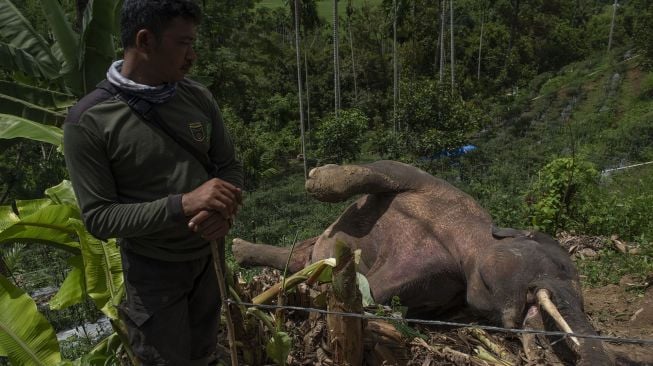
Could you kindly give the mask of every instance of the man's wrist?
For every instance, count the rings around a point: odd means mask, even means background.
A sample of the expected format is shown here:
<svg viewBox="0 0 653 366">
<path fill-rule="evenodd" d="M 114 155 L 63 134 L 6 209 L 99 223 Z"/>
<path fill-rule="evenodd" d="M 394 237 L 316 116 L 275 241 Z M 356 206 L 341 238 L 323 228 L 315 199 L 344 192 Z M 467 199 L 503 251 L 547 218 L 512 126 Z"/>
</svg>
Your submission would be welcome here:
<svg viewBox="0 0 653 366">
<path fill-rule="evenodd" d="M 178 222 L 185 221 L 186 215 L 183 206 L 183 194 L 175 194 L 173 195 L 169 195 L 166 203 L 166 207 L 172 220 Z"/>
</svg>

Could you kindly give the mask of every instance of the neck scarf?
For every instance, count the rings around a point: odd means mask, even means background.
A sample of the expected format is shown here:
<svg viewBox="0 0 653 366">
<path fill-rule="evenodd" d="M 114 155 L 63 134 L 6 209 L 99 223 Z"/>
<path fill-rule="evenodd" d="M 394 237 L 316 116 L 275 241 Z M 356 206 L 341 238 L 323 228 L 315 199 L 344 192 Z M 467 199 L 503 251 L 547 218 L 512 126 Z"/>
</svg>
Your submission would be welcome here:
<svg viewBox="0 0 653 366">
<path fill-rule="evenodd" d="M 108 81 L 117 88 L 121 89 L 124 92 L 138 97 L 154 104 L 160 104 L 165 102 L 175 95 L 176 87 L 176 83 L 166 83 L 156 86 L 150 86 L 137 83 L 123 76 L 120 72 L 124 61 L 123 60 L 119 60 L 112 63 L 107 72 L 106 76 Z"/>
</svg>

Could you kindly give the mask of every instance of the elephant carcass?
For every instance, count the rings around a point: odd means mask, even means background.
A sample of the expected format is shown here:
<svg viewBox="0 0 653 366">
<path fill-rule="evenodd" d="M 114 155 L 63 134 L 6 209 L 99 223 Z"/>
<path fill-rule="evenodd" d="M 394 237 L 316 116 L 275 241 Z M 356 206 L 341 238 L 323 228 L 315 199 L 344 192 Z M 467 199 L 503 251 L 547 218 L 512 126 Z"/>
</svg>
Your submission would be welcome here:
<svg viewBox="0 0 653 366">
<path fill-rule="evenodd" d="M 426 313 L 436 314 L 465 304 L 492 322 L 511 328 L 521 327 L 529 310 L 546 302 L 545 297 L 550 299 L 566 321 L 567 325 L 556 325 L 549 313 L 541 312 L 547 329 L 569 331 L 581 334 L 596 334 L 584 313 L 579 279 L 576 269 L 566 253 L 553 238 L 541 233 L 533 233 L 512 229 L 494 229 L 490 215 L 473 198 L 446 182 L 409 165 L 392 161 L 379 161 L 364 165 L 326 165 L 312 170 L 306 183 L 307 191 L 319 200 L 327 202 L 343 201 L 356 194 L 364 194 L 318 237 L 306 240 L 297 247 L 289 264 L 289 270 L 295 272 L 311 262 L 333 256 L 334 243 L 339 239 L 362 251 L 359 271 L 367 276 L 374 298 L 379 302 L 387 302 L 396 295 L 413 314 Z M 241 239 L 235 239 L 233 249 L 237 261 L 244 266 L 262 265 L 283 269 L 289 257 L 289 249 L 261 244 L 253 244 Z M 612 364 L 600 341 L 584 338 L 567 338 L 565 342 L 579 364 L 595 365 Z"/>
</svg>

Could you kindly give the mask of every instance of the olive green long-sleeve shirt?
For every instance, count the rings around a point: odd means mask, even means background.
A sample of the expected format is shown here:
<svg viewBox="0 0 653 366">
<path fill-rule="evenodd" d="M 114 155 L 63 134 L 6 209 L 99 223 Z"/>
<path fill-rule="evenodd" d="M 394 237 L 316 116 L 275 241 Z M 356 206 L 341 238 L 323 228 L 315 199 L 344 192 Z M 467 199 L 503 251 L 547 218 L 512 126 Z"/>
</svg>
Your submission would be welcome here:
<svg viewBox="0 0 653 366">
<path fill-rule="evenodd" d="M 192 191 L 210 178 L 205 168 L 194 156 L 179 145 L 159 127 L 140 118 L 126 103 L 103 90 L 98 89 L 81 100 L 72 108 L 64 125 L 64 146 L 66 163 L 86 227 L 95 236 L 102 239 L 113 237 L 119 238 L 122 246 L 144 256 L 170 261 L 179 261 L 195 259 L 208 254 L 211 248 L 204 239 L 187 228 L 187 220 L 182 211 L 181 194 Z M 176 94 L 167 102 L 156 107 L 161 119 L 182 139 L 202 153 L 208 155 L 217 168 L 217 177 L 242 188 L 243 183 L 242 165 L 236 160 L 233 145 L 218 108 L 209 91 L 198 83 L 186 79 L 178 83 Z"/>
</svg>

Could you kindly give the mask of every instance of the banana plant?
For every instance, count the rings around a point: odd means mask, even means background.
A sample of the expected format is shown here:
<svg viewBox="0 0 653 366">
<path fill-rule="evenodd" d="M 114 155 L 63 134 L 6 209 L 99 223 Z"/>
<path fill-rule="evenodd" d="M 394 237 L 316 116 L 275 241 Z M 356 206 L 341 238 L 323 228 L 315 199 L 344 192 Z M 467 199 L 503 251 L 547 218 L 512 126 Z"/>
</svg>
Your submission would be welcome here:
<svg viewBox="0 0 653 366">
<path fill-rule="evenodd" d="M 85 8 L 79 32 L 75 31 L 58 0 L 41 0 L 41 5 L 55 40 L 51 45 L 40 35 L 10 0 L 0 0 L 0 64 L 13 75 L 13 81 L 0 81 L 0 108 L 3 112 L 0 116 L 0 138 L 9 139 L 16 137 L 24 137 L 43 142 L 45 133 L 50 140 L 62 135 L 58 127 L 63 123 L 65 112 L 77 99 L 91 91 L 104 77 L 106 71 L 116 54 L 114 44 L 118 32 L 117 15 L 123 0 L 90 0 Z M 47 128 L 33 128 L 38 124 L 54 126 Z M 60 138 L 55 145 L 60 145 Z"/>
<path fill-rule="evenodd" d="M 34 200 L 18 201 L 14 203 L 15 210 L 9 206 L 0 207 L 0 228 L 4 228 L 0 233 L 0 246 L 22 243 L 30 244 L 37 243 L 53 246 L 74 254 L 69 260 L 71 269 L 59 290 L 50 302 L 50 307 L 56 311 L 81 302 L 88 296 L 93 300 L 97 308 L 111 319 L 118 321 L 116 306 L 124 294 L 123 280 L 119 249 L 114 240 L 103 242 L 93 237 L 85 229 L 81 221 L 81 215 L 70 182 L 64 181 L 60 184 L 45 191 L 46 198 Z M 0 355 L 5 355 L 16 364 L 55 365 L 62 361 L 53 328 L 37 310 L 34 301 L 4 278 L 0 278 Z M 113 344 L 118 341 L 114 336 L 109 344 L 99 345 L 97 349 L 76 362 L 82 365 L 102 357 L 110 357 L 117 347 Z"/>
</svg>

